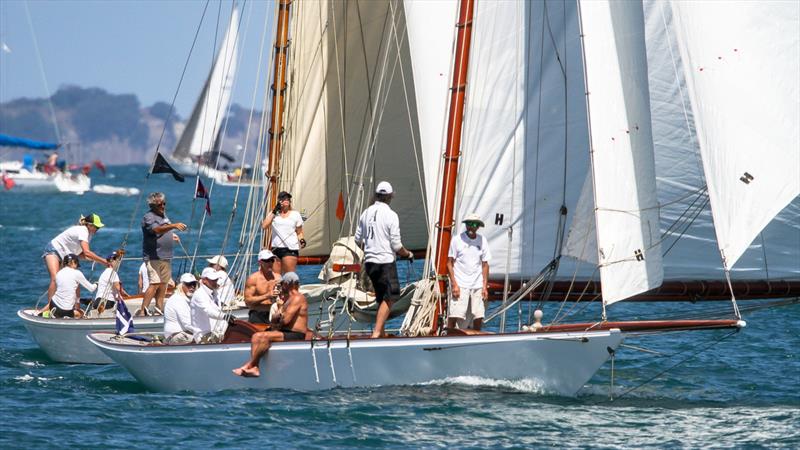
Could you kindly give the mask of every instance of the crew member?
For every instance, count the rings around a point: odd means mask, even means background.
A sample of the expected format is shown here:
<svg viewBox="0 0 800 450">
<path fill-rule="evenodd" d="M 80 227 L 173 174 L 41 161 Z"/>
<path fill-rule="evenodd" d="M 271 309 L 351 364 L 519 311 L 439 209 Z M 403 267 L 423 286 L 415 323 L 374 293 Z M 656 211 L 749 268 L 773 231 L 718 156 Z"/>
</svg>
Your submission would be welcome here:
<svg viewBox="0 0 800 450">
<path fill-rule="evenodd" d="M 447 265 L 452 295 L 449 304 L 448 328 L 473 329 L 480 332 L 485 312 L 485 303 L 488 299 L 489 264 L 491 255 L 487 239 L 476 231 L 485 225 L 478 214 L 473 213 L 468 215 L 463 221 L 467 230 L 451 240 L 448 255 Z"/>
</svg>

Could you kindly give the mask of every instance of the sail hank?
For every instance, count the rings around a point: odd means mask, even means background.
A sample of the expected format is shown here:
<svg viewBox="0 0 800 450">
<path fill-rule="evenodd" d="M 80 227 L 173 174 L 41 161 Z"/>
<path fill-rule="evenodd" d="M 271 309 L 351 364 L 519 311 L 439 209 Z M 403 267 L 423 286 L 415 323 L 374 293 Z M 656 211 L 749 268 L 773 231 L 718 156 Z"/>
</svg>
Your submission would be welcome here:
<svg viewBox="0 0 800 450">
<path fill-rule="evenodd" d="M 587 94 L 587 105 L 589 118 L 597 236 L 597 249 L 604 303 L 608 305 L 659 286 L 663 279 L 659 226 L 659 214 L 656 187 L 644 29 L 644 18 L 641 4 L 633 2 L 581 1 L 579 5 L 583 33 Z"/>
<path fill-rule="evenodd" d="M 219 51 L 215 59 L 211 70 L 184 130 L 173 153 L 173 157 L 177 159 L 186 159 L 190 157 L 198 157 L 211 150 L 215 143 L 230 102 L 231 92 L 237 64 L 237 46 L 239 27 L 239 14 L 238 9 L 234 8 L 231 14 L 230 21 Z"/>
<path fill-rule="evenodd" d="M 766 225 L 800 193 L 800 126 L 800 84 L 796 81 L 800 68 L 800 4 L 796 2 L 769 1 L 753 3 L 743 2 L 732 6 L 716 2 L 672 2 L 676 37 L 684 68 L 708 190 L 717 241 L 725 269 L 729 271 Z"/>
</svg>

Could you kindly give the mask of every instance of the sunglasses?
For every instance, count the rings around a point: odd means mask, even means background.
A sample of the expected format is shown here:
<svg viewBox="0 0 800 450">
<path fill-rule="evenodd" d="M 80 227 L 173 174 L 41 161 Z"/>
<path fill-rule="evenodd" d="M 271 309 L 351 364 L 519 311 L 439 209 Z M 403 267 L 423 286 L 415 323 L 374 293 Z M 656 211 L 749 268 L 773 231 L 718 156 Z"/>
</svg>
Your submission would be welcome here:
<svg viewBox="0 0 800 450">
<path fill-rule="evenodd" d="M 198 283 L 196 282 L 193 282 L 189 283 L 184 283 L 185 286 L 189 289 L 196 289 L 198 285 Z"/>
<path fill-rule="evenodd" d="M 465 224 L 466 226 L 473 227 L 478 227 L 481 225 L 480 222 L 470 221 L 466 221 Z"/>
</svg>

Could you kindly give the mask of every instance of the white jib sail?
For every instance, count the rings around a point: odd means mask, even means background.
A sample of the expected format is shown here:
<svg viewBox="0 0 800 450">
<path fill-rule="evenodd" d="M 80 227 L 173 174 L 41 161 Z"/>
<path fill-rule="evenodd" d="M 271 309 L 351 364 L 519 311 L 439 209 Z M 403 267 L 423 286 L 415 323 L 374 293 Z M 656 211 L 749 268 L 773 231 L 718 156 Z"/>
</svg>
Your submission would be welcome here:
<svg viewBox="0 0 800 450">
<path fill-rule="evenodd" d="M 211 150 L 221 126 L 229 105 L 232 87 L 237 64 L 237 48 L 239 21 L 239 9 L 233 8 L 229 25 L 203 90 L 194 108 L 189 121 L 175 149 L 174 156 L 180 158 L 184 158 L 188 156 L 199 156 Z"/>
<path fill-rule="evenodd" d="M 648 79 L 644 33 L 644 18 L 641 4 L 632 2 L 580 1 L 589 109 L 594 184 L 598 255 L 604 303 L 610 304 L 659 286 L 664 278 L 660 243 L 659 220 L 650 114 Z"/>
<path fill-rule="evenodd" d="M 791 1 L 749 2 L 736 3 L 692 1 L 672 3 L 676 34 L 682 57 L 696 125 L 718 244 L 725 268 L 730 269 L 765 226 L 800 193 L 800 84 L 797 79 L 800 68 L 800 3 Z"/>
</svg>

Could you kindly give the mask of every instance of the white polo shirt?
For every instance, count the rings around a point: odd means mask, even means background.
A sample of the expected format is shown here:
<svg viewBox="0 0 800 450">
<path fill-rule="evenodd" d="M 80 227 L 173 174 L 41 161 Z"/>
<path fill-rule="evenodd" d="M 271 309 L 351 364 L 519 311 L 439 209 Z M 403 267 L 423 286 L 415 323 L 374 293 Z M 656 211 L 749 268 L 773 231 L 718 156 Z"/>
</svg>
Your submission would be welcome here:
<svg viewBox="0 0 800 450">
<path fill-rule="evenodd" d="M 225 318 L 225 315 L 218 305 L 216 294 L 201 281 L 198 286 L 190 301 L 191 317 L 191 322 L 192 326 L 195 330 L 195 335 L 199 333 L 203 334 L 219 330 L 215 330 L 217 323 Z"/>
<path fill-rule="evenodd" d="M 51 240 L 51 244 L 62 259 L 67 255 L 70 254 L 80 255 L 83 251 L 80 244 L 81 240 L 89 243 L 91 238 L 88 228 L 83 225 L 76 225 L 67 229 Z"/>
<path fill-rule="evenodd" d="M 359 218 L 358 226 L 354 237 L 356 242 L 363 245 L 366 262 L 383 264 L 392 263 L 396 260 L 396 252 L 402 248 L 398 215 L 385 203 L 377 201 L 366 209 Z"/>
<path fill-rule="evenodd" d="M 451 240 L 448 257 L 454 259 L 454 273 L 456 281 L 460 289 L 477 289 L 483 287 L 482 268 L 482 262 L 490 262 L 491 255 L 487 240 L 482 235 L 477 234 L 475 239 L 470 239 L 466 232 L 463 232 Z"/>
<path fill-rule="evenodd" d="M 56 286 L 56 291 L 52 299 L 53 303 L 61 309 L 66 310 L 73 310 L 78 299 L 76 295 L 76 290 L 79 284 L 89 291 L 94 292 L 98 285 L 89 282 L 81 271 L 70 267 L 65 267 L 58 271 L 55 278 Z"/>
<path fill-rule="evenodd" d="M 167 299 L 164 311 L 164 333 L 167 338 L 176 333 L 184 331 L 195 334 L 198 330 L 192 326 L 192 322 L 190 300 L 180 289 L 176 289 L 174 294 Z"/>
</svg>

